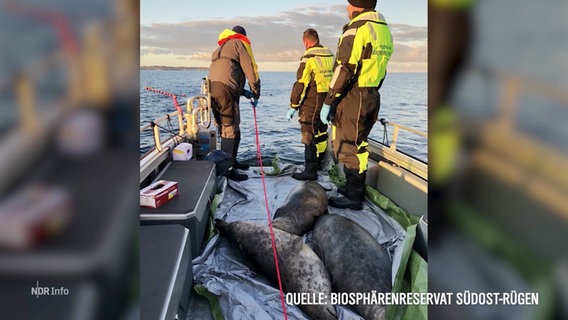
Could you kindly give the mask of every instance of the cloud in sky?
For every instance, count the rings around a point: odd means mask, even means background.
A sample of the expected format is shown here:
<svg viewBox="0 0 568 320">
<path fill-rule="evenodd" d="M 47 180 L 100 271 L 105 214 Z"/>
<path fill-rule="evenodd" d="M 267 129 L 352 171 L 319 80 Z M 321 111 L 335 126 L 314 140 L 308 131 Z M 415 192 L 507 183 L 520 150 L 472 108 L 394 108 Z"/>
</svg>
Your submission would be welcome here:
<svg viewBox="0 0 568 320">
<path fill-rule="evenodd" d="M 304 51 L 302 40 L 303 31 L 308 28 L 315 28 L 320 36 L 321 43 L 335 51 L 344 24 L 348 22 L 344 6 L 334 6 L 325 8 L 309 7 L 301 11 L 284 11 L 277 15 L 260 17 L 239 17 L 229 20 L 198 20 L 172 24 L 141 25 L 141 65 L 209 66 L 211 54 L 217 46 L 217 36 L 223 30 L 238 25 L 244 26 L 251 41 L 255 57 L 261 70 L 274 69 L 275 64 L 292 72 L 296 68 L 300 57 Z M 414 67 L 416 71 L 426 71 L 426 51 L 427 28 L 400 24 L 390 24 L 395 42 L 395 52 L 391 60 L 391 67 L 403 62 L 406 67 L 402 70 L 388 70 L 395 71 L 408 71 Z M 182 57 L 187 59 L 177 59 Z"/>
</svg>

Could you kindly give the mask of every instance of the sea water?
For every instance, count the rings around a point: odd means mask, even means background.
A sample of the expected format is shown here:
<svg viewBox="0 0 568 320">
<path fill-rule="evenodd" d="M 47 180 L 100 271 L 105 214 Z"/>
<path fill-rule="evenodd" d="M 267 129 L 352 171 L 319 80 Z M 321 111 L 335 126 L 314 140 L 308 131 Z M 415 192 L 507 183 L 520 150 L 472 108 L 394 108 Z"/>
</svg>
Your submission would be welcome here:
<svg viewBox="0 0 568 320">
<path fill-rule="evenodd" d="M 257 119 L 263 160 L 271 159 L 277 155 L 281 160 L 303 165 L 303 147 L 301 140 L 300 127 L 296 113 L 290 122 L 285 116 L 290 104 L 290 93 L 296 76 L 295 72 L 261 72 L 261 95 L 257 109 Z M 389 73 L 380 90 L 381 97 L 380 117 L 427 133 L 427 73 Z M 140 70 L 140 126 L 144 125 L 155 119 L 176 110 L 170 97 L 145 90 L 146 86 L 176 94 L 181 107 L 185 108 L 185 101 L 190 97 L 200 93 L 201 80 L 207 75 L 207 70 Z M 253 113 L 250 104 L 243 96 L 240 103 L 241 113 L 241 133 L 242 137 L 238 157 L 240 161 L 254 165 L 256 164 L 256 146 Z M 427 138 L 401 130 L 397 142 L 397 149 L 427 163 Z M 153 147 L 152 131 L 147 131 L 140 134 L 140 154 L 145 153 Z M 370 135 L 370 139 L 382 142 L 384 137 L 383 126 L 377 121 Z M 392 137 L 393 127 L 387 126 L 388 142 Z M 173 125 L 177 127 L 177 119 L 173 119 Z M 161 137 L 166 138 L 168 133 L 163 133 Z"/>
</svg>

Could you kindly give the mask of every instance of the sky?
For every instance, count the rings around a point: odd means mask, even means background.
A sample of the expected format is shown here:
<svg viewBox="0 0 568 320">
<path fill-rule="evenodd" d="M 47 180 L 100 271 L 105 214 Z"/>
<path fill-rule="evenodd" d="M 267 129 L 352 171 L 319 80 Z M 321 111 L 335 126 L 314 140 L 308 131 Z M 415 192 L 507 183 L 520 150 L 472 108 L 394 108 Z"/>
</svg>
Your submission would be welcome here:
<svg viewBox="0 0 568 320">
<path fill-rule="evenodd" d="M 328 47 L 335 53 L 342 28 L 348 21 L 346 9 L 348 2 L 344 0 L 312 1 L 308 0 L 268 1 L 240 0 L 242 1 L 214 0 L 200 2 L 191 0 L 141 0 L 140 18 L 141 24 L 140 33 L 141 54 L 140 61 L 142 66 L 168 66 L 209 67 L 211 54 L 217 47 L 218 34 L 239 24 L 244 27 L 252 44 L 253 52 L 260 71 L 295 71 L 298 67 L 299 59 L 305 50 L 302 43 L 302 32 L 309 27 L 318 30 L 321 44 Z M 378 0 L 377 10 L 385 16 L 391 30 L 395 44 L 395 49 L 388 68 L 389 72 L 427 72 L 427 0 Z"/>
</svg>

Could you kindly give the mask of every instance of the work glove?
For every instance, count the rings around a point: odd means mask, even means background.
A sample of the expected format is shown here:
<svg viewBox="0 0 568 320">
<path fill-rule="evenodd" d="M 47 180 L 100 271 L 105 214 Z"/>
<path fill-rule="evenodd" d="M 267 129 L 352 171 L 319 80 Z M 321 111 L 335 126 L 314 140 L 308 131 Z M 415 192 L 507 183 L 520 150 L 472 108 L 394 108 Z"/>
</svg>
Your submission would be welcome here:
<svg viewBox="0 0 568 320">
<path fill-rule="evenodd" d="M 250 99 L 250 100 L 252 107 L 256 107 L 258 104 L 259 98 L 254 98 Z"/>
<path fill-rule="evenodd" d="M 325 104 L 324 104 L 320 112 L 320 118 L 321 122 L 327 125 L 329 125 L 328 116 L 330 112 L 331 107 L 329 105 Z"/>
<path fill-rule="evenodd" d="M 254 97 L 253 93 L 252 92 L 252 91 L 244 89 L 243 95 L 248 99 L 250 99 Z"/>
<path fill-rule="evenodd" d="M 286 119 L 289 121 L 293 118 L 294 112 L 295 114 L 296 109 L 292 108 L 290 108 L 287 113 L 286 115 Z"/>
</svg>

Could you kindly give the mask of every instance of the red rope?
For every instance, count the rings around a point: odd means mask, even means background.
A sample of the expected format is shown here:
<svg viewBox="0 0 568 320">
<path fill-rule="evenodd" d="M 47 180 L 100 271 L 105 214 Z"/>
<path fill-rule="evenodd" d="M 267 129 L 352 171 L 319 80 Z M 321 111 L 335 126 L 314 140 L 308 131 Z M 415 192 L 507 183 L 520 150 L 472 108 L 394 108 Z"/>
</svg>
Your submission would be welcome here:
<svg viewBox="0 0 568 320">
<path fill-rule="evenodd" d="M 181 114 L 183 114 L 183 110 L 180 106 L 177 100 L 177 96 L 175 94 L 167 92 L 157 89 L 151 88 L 153 87 L 146 86 L 144 89 L 152 92 L 164 95 L 171 97 L 175 107 Z"/>
<path fill-rule="evenodd" d="M 5 7 L 9 10 L 38 19 L 52 26 L 56 30 L 57 38 L 64 50 L 71 54 L 77 54 L 79 51 L 79 43 L 74 34 L 68 17 L 62 13 L 53 12 L 42 8 L 31 5 L 27 5 L 11 1 L 7 2 Z"/>
<path fill-rule="evenodd" d="M 265 177 L 262 162 L 259 137 L 258 127 L 256 113 L 256 106 L 251 101 L 253 112 L 255 131 L 257 151 L 258 163 L 259 163 L 264 193 L 268 223 L 271 237 L 273 253 L 275 265 L 280 294 L 280 297 L 284 314 L 284 319 L 288 320 L 285 301 L 281 280 L 276 248 L 275 237 L 272 225 L 272 221 L 268 201 L 267 191 L 265 183 Z"/>
</svg>

